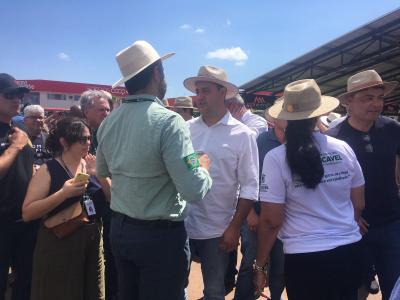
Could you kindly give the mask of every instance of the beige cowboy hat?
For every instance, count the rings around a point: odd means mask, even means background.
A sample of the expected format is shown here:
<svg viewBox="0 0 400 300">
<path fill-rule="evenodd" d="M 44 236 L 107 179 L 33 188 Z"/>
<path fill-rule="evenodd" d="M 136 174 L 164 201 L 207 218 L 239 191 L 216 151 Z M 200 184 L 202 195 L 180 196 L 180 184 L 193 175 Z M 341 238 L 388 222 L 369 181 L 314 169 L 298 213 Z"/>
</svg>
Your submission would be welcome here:
<svg viewBox="0 0 400 300">
<path fill-rule="evenodd" d="M 170 53 L 166 54 L 161 57 L 153 47 L 152 45 L 145 41 L 136 41 L 135 43 L 119 52 L 116 57 L 121 73 L 123 77 L 118 81 L 111 86 L 114 88 L 120 85 L 125 82 L 132 78 L 138 74 L 150 65 L 160 59 L 165 60 L 169 58 L 176 53 Z"/>
<path fill-rule="evenodd" d="M 303 79 L 290 83 L 285 87 L 283 96 L 279 99 L 284 101 L 278 101 L 273 106 L 269 108 L 268 113 L 272 118 L 287 120 L 299 120 L 312 118 L 320 116 L 332 111 L 339 105 L 339 100 L 333 97 L 321 95 L 320 89 L 314 79 Z"/>
<path fill-rule="evenodd" d="M 175 108 L 189 108 L 193 109 L 193 102 L 191 97 L 185 96 L 181 96 L 183 97 L 179 97 L 175 98 L 175 102 L 173 106 Z"/>
<path fill-rule="evenodd" d="M 347 98 L 347 96 L 366 89 L 376 87 L 383 87 L 384 91 L 384 96 L 387 96 L 389 94 L 397 87 L 398 81 L 384 82 L 378 73 L 374 70 L 367 70 L 358 73 L 350 77 L 347 82 L 347 92 L 342 94 L 337 97 L 341 102 Z"/>
<path fill-rule="evenodd" d="M 223 86 L 227 89 L 226 98 L 227 99 L 234 97 L 238 92 L 238 88 L 233 84 L 229 82 L 227 76 L 226 72 L 222 69 L 217 67 L 210 66 L 204 65 L 206 66 L 201 66 L 198 72 L 198 75 L 194 77 L 190 77 L 184 80 L 184 85 L 190 92 L 196 93 L 196 82 L 201 81 L 211 82 Z"/>
<path fill-rule="evenodd" d="M 341 117 L 342 116 L 338 113 L 331 112 L 327 115 L 321 116 L 320 119 L 321 121 L 324 125 L 329 127 L 329 124 L 335 120 Z"/>
</svg>

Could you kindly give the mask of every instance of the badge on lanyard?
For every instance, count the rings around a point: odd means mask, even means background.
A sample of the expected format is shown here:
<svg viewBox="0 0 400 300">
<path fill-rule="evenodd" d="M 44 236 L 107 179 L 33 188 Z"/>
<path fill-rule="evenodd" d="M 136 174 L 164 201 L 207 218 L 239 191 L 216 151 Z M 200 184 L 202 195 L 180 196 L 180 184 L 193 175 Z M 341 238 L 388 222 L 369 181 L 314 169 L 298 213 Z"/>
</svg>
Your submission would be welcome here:
<svg viewBox="0 0 400 300">
<path fill-rule="evenodd" d="M 92 216 L 96 214 L 96 213 L 93 201 L 90 198 L 86 193 L 83 197 L 84 203 L 88 216 Z"/>
</svg>

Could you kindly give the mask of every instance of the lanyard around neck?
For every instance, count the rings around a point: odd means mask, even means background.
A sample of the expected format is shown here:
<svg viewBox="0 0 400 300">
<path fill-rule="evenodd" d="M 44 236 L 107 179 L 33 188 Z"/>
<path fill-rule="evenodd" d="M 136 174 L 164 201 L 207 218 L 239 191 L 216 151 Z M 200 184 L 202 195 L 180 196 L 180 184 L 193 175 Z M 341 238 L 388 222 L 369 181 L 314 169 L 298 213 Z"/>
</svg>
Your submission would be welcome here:
<svg viewBox="0 0 400 300">
<path fill-rule="evenodd" d="M 74 178 L 74 177 L 67 166 L 62 158 L 62 154 L 60 157 L 61 163 L 61 165 L 66 172 L 67 174 L 70 178 L 70 179 Z M 84 166 L 82 162 L 81 163 L 81 172 L 85 171 L 84 170 Z"/>
</svg>

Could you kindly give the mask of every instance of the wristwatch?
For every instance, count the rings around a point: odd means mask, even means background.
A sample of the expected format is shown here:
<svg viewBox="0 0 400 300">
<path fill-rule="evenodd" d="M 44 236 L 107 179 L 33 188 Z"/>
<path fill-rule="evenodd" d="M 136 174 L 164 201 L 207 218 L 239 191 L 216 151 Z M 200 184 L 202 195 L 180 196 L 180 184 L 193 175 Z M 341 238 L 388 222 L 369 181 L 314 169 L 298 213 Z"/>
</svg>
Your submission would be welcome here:
<svg viewBox="0 0 400 300">
<path fill-rule="evenodd" d="M 263 266 L 259 266 L 255 260 L 254 263 L 253 268 L 255 272 L 262 272 L 266 274 L 267 274 L 268 266 L 268 264 L 266 264 Z"/>
</svg>

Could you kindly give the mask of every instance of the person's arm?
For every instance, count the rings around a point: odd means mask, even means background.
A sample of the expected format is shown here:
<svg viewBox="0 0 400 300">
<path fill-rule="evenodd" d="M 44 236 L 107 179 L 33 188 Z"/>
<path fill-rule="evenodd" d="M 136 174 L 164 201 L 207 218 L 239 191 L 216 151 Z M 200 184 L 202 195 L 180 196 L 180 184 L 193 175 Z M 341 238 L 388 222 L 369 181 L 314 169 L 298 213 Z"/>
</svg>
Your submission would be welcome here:
<svg viewBox="0 0 400 300">
<path fill-rule="evenodd" d="M 249 230 L 256 232 L 258 227 L 259 221 L 259 217 L 256 212 L 254 208 L 254 203 L 253 206 L 250 211 L 246 219 Z"/>
<path fill-rule="evenodd" d="M 261 210 L 257 232 L 257 243 L 256 268 L 265 268 L 273 245 L 275 242 L 278 232 L 284 221 L 284 208 L 286 200 L 286 186 L 283 178 L 282 169 L 282 163 L 280 162 L 276 152 L 270 151 L 266 155 L 264 160 L 260 186 L 260 196 Z M 257 291 L 262 292 L 267 283 L 267 280 L 265 272 L 257 269 L 254 275 L 254 283 Z"/>
<path fill-rule="evenodd" d="M 100 180 L 102 178 L 112 177 L 106 160 L 102 149 L 102 140 L 99 136 L 101 132 L 101 126 L 97 133 L 98 140 L 99 142 L 96 153 L 96 178 Z"/>
<path fill-rule="evenodd" d="M 25 132 L 24 132 L 18 128 L 14 128 L 14 132 L 10 135 L 9 142 L 10 140 L 10 145 L 4 152 L 0 157 L 0 179 L 3 178 L 15 160 L 17 156 L 20 152 L 25 146 L 28 142 L 28 137 Z"/>
<path fill-rule="evenodd" d="M 49 192 L 51 179 L 47 169 L 47 165 L 43 165 L 36 173 L 34 177 L 30 181 L 23 205 L 22 210 L 22 217 L 25 222 L 41 218 L 51 211 L 65 200 L 72 197 L 82 195 L 88 182 L 86 181 L 74 182 L 74 179 L 67 180 L 62 188 L 53 194 L 47 196 Z"/>
<path fill-rule="evenodd" d="M 233 250 L 239 244 L 240 228 L 250 211 L 254 202 L 258 200 L 259 182 L 258 159 L 258 150 L 255 135 L 249 133 L 243 136 L 242 147 L 239 153 L 237 170 L 238 174 L 238 181 L 240 188 L 240 193 L 236 211 L 229 225 L 222 236 L 220 243 L 221 248 L 227 251 Z"/>
<path fill-rule="evenodd" d="M 228 252 L 232 251 L 232 250 L 236 249 L 239 244 L 240 230 L 241 226 L 249 213 L 251 208 L 253 204 L 253 200 L 246 199 L 242 198 L 239 198 L 235 213 L 232 220 L 227 228 L 224 232 L 220 240 L 219 244 L 222 249 Z"/>
<path fill-rule="evenodd" d="M 110 202 L 111 200 L 111 179 L 108 177 L 104 178 L 97 175 L 96 167 L 96 163 L 97 159 L 95 155 L 89 154 L 85 157 L 86 167 L 86 171 L 89 175 L 94 176 L 95 176 L 101 187 L 107 201 Z"/>
<path fill-rule="evenodd" d="M 267 264 L 270 253 L 273 246 L 276 240 L 277 235 L 282 224 L 284 217 L 284 204 L 271 203 L 265 202 L 261 202 L 261 211 L 259 219 L 259 223 L 257 231 L 257 253 L 255 262 L 256 266 L 264 268 Z M 256 288 L 259 293 L 262 293 L 265 286 L 267 285 L 265 273 L 260 271 L 256 271 L 254 281 Z"/>
<path fill-rule="evenodd" d="M 184 120 L 179 115 L 171 115 L 165 124 L 163 129 L 160 143 L 162 158 L 168 173 L 181 196 L 185 200 L 189 202 L 199 201 L 204 198 L 204 197 L 211 187 L 212 183 L 212 180 L 206 168 L 201 167 L 196 153 L 194 152 L 190 136 L 189 130 Z"/>
<path fill-rule="evenodd" d="M 353 205 L 354 211 L 354 217 L 356 222 L 359 222 L 362 212 L 363 211 L 365 207 L 364 194 L 364 186 L 360 186 L 351 189 L 351 193 L 350 195 L 351 201 Z"/>
</svg>

